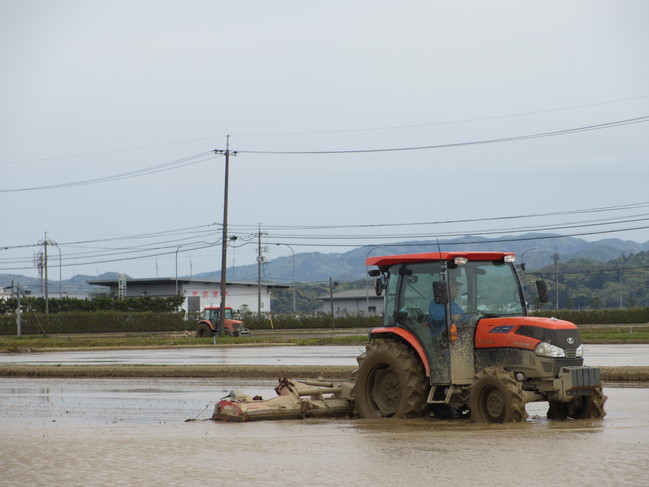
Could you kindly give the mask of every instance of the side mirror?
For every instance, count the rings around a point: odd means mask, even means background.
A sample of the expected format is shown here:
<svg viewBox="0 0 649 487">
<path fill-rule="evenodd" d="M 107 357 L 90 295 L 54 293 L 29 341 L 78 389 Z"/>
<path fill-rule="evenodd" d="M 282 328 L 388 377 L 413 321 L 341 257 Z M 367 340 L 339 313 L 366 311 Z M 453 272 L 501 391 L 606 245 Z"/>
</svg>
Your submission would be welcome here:
<svg viewBox="0 0 649 487">
<path fill-rule="evenodd" d="M 542 280 L 537 280 L 536 283 L 537 290 L 539 297 L 540 302 L 544 303 L 548 303 L 550 301 L 549 298 L 546 281 Z"/>
<path fill-rule="evenodd" d="M 378 269 L 372 269 L 368 271 L 368 275 L 371 277 L 378 277 L 381 275 L 381 271 Z"/>
<path fill-rule="evenodd" d="M 436 304 L 447 304 L 449 301 L 449 294 L 447 282 L 443 281 L 433 281 L 433 290 L 434 300 Z"/>
<path fill-rule="evenodd" d="M 377 296 L 381 296 L 385 287 L 382 279 L 376 279 L 374 283 L 374 287 L 375 293 Z"/>
</svg>

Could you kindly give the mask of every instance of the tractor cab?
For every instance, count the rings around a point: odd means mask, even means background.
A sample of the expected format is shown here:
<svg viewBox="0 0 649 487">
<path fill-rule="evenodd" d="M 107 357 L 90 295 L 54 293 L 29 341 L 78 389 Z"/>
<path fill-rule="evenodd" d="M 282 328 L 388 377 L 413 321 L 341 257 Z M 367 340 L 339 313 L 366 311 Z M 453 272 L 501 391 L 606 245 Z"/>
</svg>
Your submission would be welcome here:
<svg viewBox="0 0 649 487">
<path fill-rule="evenodd" d="M 203 310 L 202 319 L 211 321 L 213 323 L 218 323 L 220 318 L 220 307 L 208 307 Z M 226 307 L 225 310 L 225 319 L 231 320 L 234 319 L 233 312 L 232 308 Z"/>
<path fill-rule="evenodd" d="M 424 353 L 426 368 L 433 384 L 470 383 L 475 373 L 474 338 L 478 321 L 483 318 L 526 316 L 527 311 L 524 294 L 514 266 L 514 255 L 510 253 L 447 252 L 368 259 L 380 268 L 378 274 L 386 293 L 386 309 L 384 323 L 386 327 L 401 327 L 413 333 Z"/>
</svg>

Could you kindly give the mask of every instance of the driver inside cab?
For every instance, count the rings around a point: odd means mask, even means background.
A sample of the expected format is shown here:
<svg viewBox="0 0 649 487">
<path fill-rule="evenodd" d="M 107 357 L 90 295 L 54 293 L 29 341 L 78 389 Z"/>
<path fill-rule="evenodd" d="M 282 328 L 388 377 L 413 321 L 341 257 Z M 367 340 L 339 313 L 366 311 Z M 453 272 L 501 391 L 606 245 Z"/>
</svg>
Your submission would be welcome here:
<svg viewBox="0 0 649 487">
<path fill-rule="evenodd" d="M 456 303 L 458 291 L 458 282 L 453 278 L 449 283 L 449 295 L 451 314 L 451 322 L 456 323 L 462 323 L 465 311 L 457 301 Z M 433 327 L 445 327 L 445 313 L 446 309 L 445 305 L 436 303 L 434 297 L 429 304 L 429 321 Z"/>
</svg>

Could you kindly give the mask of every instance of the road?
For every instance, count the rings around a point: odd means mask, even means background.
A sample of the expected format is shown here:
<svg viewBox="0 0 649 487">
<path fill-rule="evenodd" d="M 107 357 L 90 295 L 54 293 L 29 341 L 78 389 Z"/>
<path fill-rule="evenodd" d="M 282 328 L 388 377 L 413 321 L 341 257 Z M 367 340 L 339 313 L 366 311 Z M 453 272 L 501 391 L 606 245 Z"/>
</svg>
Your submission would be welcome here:
<svg viewBox="0 0 649 487">
<path fill-rule="evenodd" d="M 135 365 L 139 364 L 156 365 L 195 365 L 208 364 L 241 365 L 343 365 L 356 366 L 356 356 L 363 352 L 363 347 L 355 346 L 282 346 L 248 347 L 217 347 L 211 348 L 190 348 L 168 349 L 80 351 L 23 353 L 0 353 L 0 365 L 54 364 L 77 365 Z M 585 365 L 594 366 L 649 366 L 649 343 L 636 345 L 584 345 L 585 353 Z"/>
</svg>

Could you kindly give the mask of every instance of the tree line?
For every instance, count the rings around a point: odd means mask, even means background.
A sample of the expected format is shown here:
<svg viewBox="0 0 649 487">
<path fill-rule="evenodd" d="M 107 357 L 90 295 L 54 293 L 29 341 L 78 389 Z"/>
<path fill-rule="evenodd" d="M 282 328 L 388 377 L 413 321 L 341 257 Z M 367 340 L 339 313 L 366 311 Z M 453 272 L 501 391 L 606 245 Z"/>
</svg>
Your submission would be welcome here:
<svg viewBox="0 0 649 487">
<path fill-rule="evenodd" d="M 535 309 L 556 309 L 556 296 L 558 295 L 558 309 L 589 309 L 642 308 L 649 307 L 649 252 L 643 251 L 606 262 L 585 258 L 579 258 L 538 269 L 522 273 L 526 294 Z M 108 296 L 86 300 L 67 298 L 49 298 L 48 303 L 49 313 L 85 311 L 175 312 L 180 310 L 184 297 L 180 296 L 164 297 L 128 297 L 120 299 Z M 291 288 L 273 291 L 270 308 L 277 314 L 292 313 L 294 304 L 297 312 L 308 314 L 317 312 L 321 305 L 321 297 L 330 295 L 329 282 L 310 284 L 297 282 L 295 291 Z M 543 304 L 538 302 L 533 282 L 542 275 L 548 285 L 551 303 Z M 22 309 L 30 309 L 38 313 L 45 313 L 45 299 L 41 297 L 26 297 L 21 299 Z M 372 288 L 372 283 L 364 280 L 336 283 L 333 293 L 351 289 L 366 289 L 368 285 Z M 0 301 L 0 314 L 14 313 L 17 305 L 16 297 Z"/>
<path fill-rule="evenodd" d="M 110 296 L 103 296 L 92 299 L 81 299 L 65 297 L 61 298 L 50 298 L 46 301 L 44 297 L 33 297 L 27 296 L 21 298 L 20 303 L 23 311 L 32 311 L 36 313 L 45 313 L 47 307 L 49 313 L 114 311 L 129 312 L 178 312 L 185 298 L 181 296 L 161 297 L 130 297 L 118 298 Z M 0 314 L 14 313 L 19 305 L 16 296 L 5 300 L 0 300 Z"/>
<path fill-rule="evenodd" d="M 622 255 L 618 258 L 607 262 L 603 262 L 587 258 L 579 258 L 564 262 L 559 262 L 557 266 L 550 265 L 540 269 L 550 289 L 551 302 L 549 306 L 556 307 L 557 283 L 558 285 L 558 308 L 563 309 L 599 309 L 622 308 L 640 308 L 649 307 L 649 252 L 645 251 L 626 256 Z"/>
</svg>

